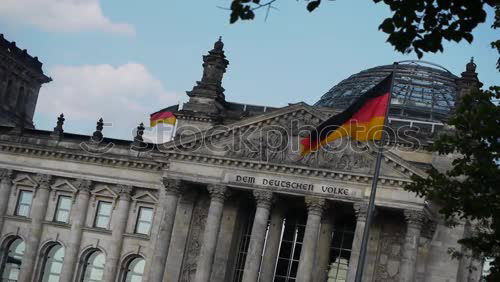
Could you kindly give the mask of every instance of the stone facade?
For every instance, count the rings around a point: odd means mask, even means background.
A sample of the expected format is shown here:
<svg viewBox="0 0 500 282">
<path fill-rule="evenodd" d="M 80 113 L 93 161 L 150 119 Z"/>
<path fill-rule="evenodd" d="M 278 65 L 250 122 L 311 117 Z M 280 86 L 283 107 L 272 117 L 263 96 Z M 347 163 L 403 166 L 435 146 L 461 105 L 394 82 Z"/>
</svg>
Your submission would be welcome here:
<svg viewBox="0 0 500 282">
<path fill-rule="evenodd" d="M 132 276 L 147 281 L 264 281 L 353 281 L 365 222 L 370 185 L 373 176 L 374 150 L 368 146 L 349 142 L 346 150 L 323 150 L 301 159 L 296 150 L 301 133 L 298 128 L 316 125 L 333 113 L 334 109 L 314 107 L 301 103 L 279 108 L 237 104 L 226 101 L 221 84 L 228 62 L 224 57 L 223 44 L 220 39 L 204 59 L 204 73 L 201 81 L 188 94 L 190 99 L 184 110 L 177 110 L 178 124 L 177 138 L 159 146 L 143 143 L 142 138 L 131 141 L 106 139 L 99 124 L 92 137 L 63 133 L 64 118 L 60 117 L 53 132 L 34 130 L 19 131 L 10 126 L 0 127 L 0 272 L 12 274 L 12 281 L 40 281 L 53 271 L 60 281 L 86 281 L 91 274 L 99 281 L 130 281 Z M 376 215 L 371 230 L 363 281 L 478 281 L 478 273 L 458 269 L 466 263 L 451 259 L 447 252 L 464 235 L 464 226 L 452 229 L 445 225 L 433 205 L 403 190 L 412 175 L 427 176 L 421 167 L 432 166 L 436 158 L 426 150 L 425 139 L 416 147 L 395 138 L 393 148 L 384 154 L 376 201 Z M 61 273 L 51 268 L 57 256 L 50 255 L 57 246 L 64 249 Z M 18 244 L 25 244 L 18 264 L 7 259 L 15 255 Z M 197 132 L 183 131 L 186 127 L 197 128 Z"/>
</svg>

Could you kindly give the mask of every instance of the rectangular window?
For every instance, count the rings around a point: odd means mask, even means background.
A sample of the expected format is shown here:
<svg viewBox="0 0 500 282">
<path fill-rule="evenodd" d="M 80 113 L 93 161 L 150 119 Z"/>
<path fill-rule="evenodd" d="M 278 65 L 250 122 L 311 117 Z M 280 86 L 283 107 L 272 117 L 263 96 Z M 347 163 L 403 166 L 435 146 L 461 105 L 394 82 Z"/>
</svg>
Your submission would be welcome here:
<svg viewBox="0 0 500 282">
<path fill-rule="evenodd" d="M 152 223 L 153 215 L 153 210 L 152 208 L 144 207 L 140 207 L 139 212 L 138 218 L 137 220 L 135 233 L 148 235 L 149 234 Z"/>
<path fill-rule="evenodd" d="M 21 190 L 19 194 L 18 202 L 17 205 L 16 212 L 15 214 L 19 216 L 29 217 L 31 209 L 33 194 L 33 192 L 29 191 L 25 191 Z"/>
<path fill-rule="evenodd" d="M 59 196 L 55 215 L 54 221 L 59 222 L 68 223 L 69 221 L 69 217 L 71 209 L 72 202 L 72 198 L 68 196 Z"/>
<path fill-rule="evenodd" d="M 112 206 L 111 202 L 99 201 L 98 204 L 96 216 L 94 226 L 100 228 L 106 228 L 106 230 L 109 226 L 110 218 L 111 218 Z"/>
</svg>

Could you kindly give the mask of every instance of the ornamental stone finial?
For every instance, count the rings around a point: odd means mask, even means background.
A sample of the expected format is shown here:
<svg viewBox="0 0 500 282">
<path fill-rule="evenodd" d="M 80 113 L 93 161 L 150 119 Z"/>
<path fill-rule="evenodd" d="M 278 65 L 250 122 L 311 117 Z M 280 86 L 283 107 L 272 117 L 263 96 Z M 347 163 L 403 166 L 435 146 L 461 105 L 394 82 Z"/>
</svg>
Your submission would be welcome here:
<svg viewBox="0 0 500 282">
<path fill-rule="evenodd" d="M 326 200 L 322 198 L 308 196 L 305 198 L 305 202 L 309 213 L 310 213 L 318 215 L 322 215 L 323 212 L 327 206 Z"/>
<path fill-rule="evenodd" d="M 368 211 L 368 204 L 364 202 L 357 202 L 353 205 L 355 212 L 356 216 L 358 221 L 366 221 L 366 219 Z"/>
<path fill-rule="evenodd" d="M 275 200 L 275 198 L 272 192 L 271 191 L 253 190 L 253 195 L 255 199 L 258 208 L 259 207 L 263 207 L 269 209 L 274 202 Z"/>
<path fill-rule="evenodd" d="M 100 118 L 97 123 L 96 126 L 96 130 L 93 134 L 91 140 L 97 142 L 101 142 L 103 138 L 103 136 L 102 132 L 104 125 L 103 120 L 104 119 Z"/>
<path fill-rule="evenodd" d="M 222 202 L 223 202 L 230 196 L 231 192 L 227 187 L 228 186 L 217 184 L 208 184 L 207 187 L 208 192 L 209 192 L 212 199 L 215 200 Z"/>
<path fill-rule="evenodd" d="M 2 169 L 4 168 L 0 169 L 0 181 L 6 181 L 8 182 L 12 180 L 14 175 L 14 171 L 9 169 Z"/>
<path fill-rule="evenodd" d="M 62 112 L 59 117 L 57 119 L 57 123 L 55 129 L 54 127 L 54 132 L 62 133 L 64 131 L 63 129 L 63 125 L 65 120 L 64 115 Z"/>
<path fill-rule="evenodd" d="M 63 114 L 61 113 L 59 117 L 57 118 L 57 122 L 56 127 L 54 127 L 53 131 L 50 135 L 51 138 L 61 140 L 63 136 L 64 130 L 63 131 L 63 126 L 65 119 Z"/>
<path fill-rule="evenodd" d="M 181 193 L 183 190 L 183 185 L 181 180 L 179 179 L 174 179 L 163 177 L 163 179 L 162 179 L 165 191 L 168 194 L 173 194 L 177 195 Z"/>
<path fill-rule="evenodd" d="M 421 228 L 425 222 L 426 218 L 424 212 L 420 210 L 410 210 L 406 209 L 405 211 L 404 209 L 404 215 L 408 226 L 411 227 L 417 228 Z"/>
<path fill-rule="evenodd" d="M 91 180 L 81 179 L 77 179 L 75 182 L 75 186 L 79 191 L 80 192 L 84 192 L 89 193 L 92 187 L 92 183 L 93 184 Z"/>
<path fill-rule="evenodd" d="M 36 178 L 38 183 L 38 187 L 44 189 L 49 189 L 51 184 L 52 184 L 53 178 L 53 176 L 52 175 L 44 174 L 37 174 L 37 176 Z"/>
</svg>

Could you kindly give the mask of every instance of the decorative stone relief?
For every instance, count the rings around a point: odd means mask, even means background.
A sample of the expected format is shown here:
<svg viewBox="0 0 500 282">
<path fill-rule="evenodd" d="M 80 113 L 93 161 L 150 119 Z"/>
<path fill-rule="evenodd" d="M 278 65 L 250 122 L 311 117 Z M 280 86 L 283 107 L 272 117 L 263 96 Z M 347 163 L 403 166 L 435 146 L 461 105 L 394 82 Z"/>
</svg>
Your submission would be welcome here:
<svg viewBox="0 0 500 282">
<path fill-rule="evenodd" d="M 12 180 L 14 175 L 14 171 L 13 170 L 5 169 L 0 169 L 0 181 L 2 182 L 6 181 L 5 182 L 11 183 Z"/>
<path fill-rule="evenodd" d="M 200 252 L 202 237 L 205 226 L 207 215 L 208 217 L 209 199 L 206 197 L 199 197 L 196 203 L 193 211 L 189 234 L 186 245 L 186 251 L 182 267 L 180 281 L 183 282 L 189 282 L 194 281 L 197 265 L 197 259 Z"/>
<path fill-rule="evenodd" d="M 253 195 L 256 201 L 257 205 L 257 207 L 263 207 L 269 209 L 270 209 L 272 204 L 274 201 L 274 197 L 272 192 L 268 191 L 257 190 L 253 190 Z"/>
<path fill-rule="evenodd" d="M 36 178 L 38 183 L 38 187 L 42 189 L 50 189 L 50 185 L 51 185 L 53 180 L 53 176 L 45 174 L 37 174 L 37 176 Z"/>
<path fill-rule="evenodd" d="M 368 204 L 363 202 L 355 202 L 353 206 L 354 208 L 356 217 L 358 221 L 366 221 L 367 214 L 368 210 Z"/>
<path fill-rule="evenodd" d="M 133 189 L 133 186 L 129 185 L 128 185 L 118 184 L 120 185 L 116 185 L 116 187 L 119 197 L 125 199 L 130 200 Z"/>
<path fill-rule="evenodd" d="M 183 188 L 183 186 L 181 180 L 177 179 L 173 179 L 165 178 L 165 177 L 162 179 L 166 194 L 179 194 L 182 192 Z"/>
<path fill-rule="evenodd" d="M 91 180 L 81 179 L 77 179 L 74 184 L 75 188 L 76 188 L 80 191 L 78 192 L 90 193 L 93 184 Z"/>
<path fill-rule="evenodd" d="M 423 212 L 418 210 L 404 210 L 404 216 L 405 216 L 408 227 L 419 229 L 421 229 L 423 225 L 425 222 L 425 216 Z"/>
<path fill-rule="evenodd" d="M 375 282 L 399 282 L 399 271 L 402 254 L 402 247 L 405 233 L 404 226 L 393 222 L 381 223 L 381 232 L 379 242 L 379 254 L 376 262 L 375 273 Z"/>
<path fill-rule="evenodd" d="M 305 201 L 308 211 L 309 214 L 315 214 L 321 216 L 325 208 L 327 203 L 325 199 L 323 198 L 312 197 L 308 196 L 309 197 L 305 197 Z"/>
<path fill-rule="evenodd" d="M 224 185 L 214 184 L 209 184 L 208 186 L 207 184 L 207 189 L 210 194 L 212 200 L 221 201 L 221 202 L 225 201 L 226 198 L 230 196 L 230 191 L 228 187 Z"/>
</svg>

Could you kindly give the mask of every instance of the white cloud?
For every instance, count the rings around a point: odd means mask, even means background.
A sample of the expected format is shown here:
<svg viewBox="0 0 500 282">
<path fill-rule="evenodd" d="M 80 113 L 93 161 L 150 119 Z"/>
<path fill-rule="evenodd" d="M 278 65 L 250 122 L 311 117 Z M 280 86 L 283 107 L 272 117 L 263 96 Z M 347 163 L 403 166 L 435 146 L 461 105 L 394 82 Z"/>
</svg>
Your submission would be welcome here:
<svg viewBox="0 0 500 282">
<path fill-rule="evenodd" d="M 101 117 L 107 122 L 111 122 L 113 126 L 104 128 L 104 135 L 110 137 L 116 137 L 129 139 L 133 136 L 131 131 L 142 121 L 148 126 L 149 114 L 162 108 L 178 103 L 180 95 L 166 91 L 162 83 L 151 74 L 143 65 L 135 63 L 129 63 L 116 67 L 105 64 L 100 65 L 66 66 L 61 65 L 50 68 L 49 73 L 53 81 L 45 85 L 41 89 L 37 107 L 37 115 L 47 119 L 54 120 L 59 113 L 63 112 L 66 118 L 65 131 L 91 134 L 92 132 L 83 132 L 95 127 L 95 122 Z M 82 128 L 82 123 L 86 128 Z"/>
<path fill-rule="evenodd" d="M 25 24 L 32 25 L 46 31 L 60 31 L 64 32 L 85 31 L 92 31 L 96 30 L 100 31 L 130 34 L 136 33 L 132 25 L 124 23 L 115 23 L 105 16 L 100 5 L 99 0 L 1 0 L 0 9 L 0 19 L 9 23 L 16 24 Z"/>
</svg>

